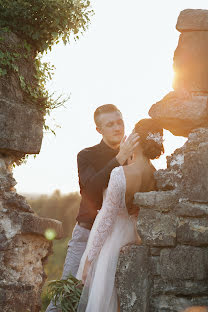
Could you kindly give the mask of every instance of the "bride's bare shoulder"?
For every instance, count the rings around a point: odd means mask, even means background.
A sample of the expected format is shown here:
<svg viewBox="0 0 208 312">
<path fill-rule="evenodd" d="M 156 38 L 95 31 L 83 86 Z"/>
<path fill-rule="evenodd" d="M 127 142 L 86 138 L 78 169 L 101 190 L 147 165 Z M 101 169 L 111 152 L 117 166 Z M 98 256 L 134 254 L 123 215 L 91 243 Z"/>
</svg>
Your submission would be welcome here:
<svg viewBox="0 0 208 312">
<path fill-rule="evenodd" d="M 127 192 L 133 193 L 131 192 L 138 191 L 139 189 L 141 184 L 142 172 L 143 171 L 137 170 L 135 172 L 135 168 L 133 166 L 129 165 L 125 166 L 123 166 L 123 168 L 126 180 L 126 192 L 129 193 Z"/>
</svg>

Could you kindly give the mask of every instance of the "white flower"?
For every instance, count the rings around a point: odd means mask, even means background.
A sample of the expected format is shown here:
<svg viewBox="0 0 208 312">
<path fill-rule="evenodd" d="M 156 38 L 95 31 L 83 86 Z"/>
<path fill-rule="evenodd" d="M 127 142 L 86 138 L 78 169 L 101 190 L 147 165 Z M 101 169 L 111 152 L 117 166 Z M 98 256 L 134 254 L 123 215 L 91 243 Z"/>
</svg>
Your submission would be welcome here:
<svg viewBox="0 0 208 312">
<path fill-rule="evenodd" d="M 158 133 L 154 133 L 154 134 L 150 132 L 149 132 L 147 137 L 146 140 L 152 140 L 159 144 L 163 144 L 163 138 L 160 134 L 158 131 Z"/>
</svg>

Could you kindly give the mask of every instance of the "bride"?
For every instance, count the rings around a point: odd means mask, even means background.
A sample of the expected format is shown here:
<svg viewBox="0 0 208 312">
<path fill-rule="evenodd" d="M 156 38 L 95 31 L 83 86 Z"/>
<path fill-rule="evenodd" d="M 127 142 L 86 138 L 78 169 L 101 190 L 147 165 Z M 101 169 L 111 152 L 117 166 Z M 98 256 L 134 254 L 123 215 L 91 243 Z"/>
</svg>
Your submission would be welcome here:
<svg viewBox="0 0 208 312">
<path fill-rule="evenodd" d="M 140 239 L 136 230 L 136 223 L 137 217 L 129 214 L 133 198 L 136 192 L 147 192 L 155 189 L 154 173 L 155 169 L 149 160 L 158 158 L 164 150 L 162 137 L 163 131 L 153 119 L 143 119 L 136 124 L 134 130 L 139 136 L 139 144 L 134 151 L 133 158 L 128 161 L 128 165 L 117 167 L 112 170 L 108 186 L 104 192 L 102 207 L 96 218 L 89 237 L 86 249 L 82 257 L 76 278 L 83 280 L 84 286 L 77 312 L 116 312 L 120 310 L 115 284 L 115 275 L 120 249 L 127 244 L 131 243 L 140 244 Z"/>
</svg>

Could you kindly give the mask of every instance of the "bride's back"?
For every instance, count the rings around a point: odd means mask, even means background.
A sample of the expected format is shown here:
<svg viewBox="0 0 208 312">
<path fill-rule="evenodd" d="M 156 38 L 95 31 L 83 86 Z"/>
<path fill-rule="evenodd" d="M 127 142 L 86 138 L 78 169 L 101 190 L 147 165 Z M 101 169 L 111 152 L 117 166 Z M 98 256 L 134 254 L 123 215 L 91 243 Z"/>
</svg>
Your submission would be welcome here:
<svg viewBox="0 0 208 312">
<path fill-rule="evenodd" d="M 131 205 L 134 195 L 137 192 L 145 192 L 152 191 L 156 189 L 156 185 L 154 177 L 154 173 L 156 169 L 153 166 L 150 161 L 143 163 L 142 162 L 140 167 L 135 167 L 132 163 L 132 165 L 123 166 L 126 179 L 126 193 L 125 195 L 127 209 Z"/>
</svg>

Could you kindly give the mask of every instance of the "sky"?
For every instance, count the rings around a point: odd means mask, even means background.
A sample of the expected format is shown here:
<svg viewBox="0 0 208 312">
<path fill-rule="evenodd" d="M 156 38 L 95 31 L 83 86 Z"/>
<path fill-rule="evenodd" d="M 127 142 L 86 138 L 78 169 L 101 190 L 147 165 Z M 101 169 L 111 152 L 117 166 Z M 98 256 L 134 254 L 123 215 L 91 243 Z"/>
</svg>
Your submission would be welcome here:
<svg viewBox="0 0 208 312">
<path fill-rule="evenodd" d="M 34 155 L 29 156 L 27 163 L 15 167 L 13 173 L 17 182 L 16 189 L 18 193 L 27 193 L 50 194 L 58 189 L 64 194 L 75 191 L 79 191 L 76 154 L 84 148 L 100 143 L 101 137 L 96 131 L 93 119 L 93 113 L 98 106 L 109 103 L 115 104 L 122 111 L 125 124 L 126 134 L 129 135 L 136 122 L 143 118 L 147 118 L 150 107 L 171 91 L 174 74 L 172 69 L 174 51 L 177 45 L 180 34 L 175 27 L 180 11 L 188 8 L 197 9 L 208 9 L 208 4 L 206 0 L 176 0 L 172 1 L 162 0 L 94 0 L 90 2 L 95 14 L 92 18 L 88 29 L 76 43 L 73 39 L 66 46 L 61 43 L 53 47 L 51 51 L 44 57 L 44 61 L 48 61 L 56 67 L 53 79 L 47 86 L 49 91 L 66 96 L 70 95 L 70 99 L 64 106 L 53 111 L 47 118 L 47 122 L 56 132 L 56 137 L 51 133 L 44 133 L 41 150 L 34 160 Z M 164 136 L 165 154 L 153 162 L 156 169 L 166 169 L 166 156 L 171 155 L 175 149 L 183 145 L 186 139 L 181 137 L 176 137 L 166 130 Z"/>
</svg>

